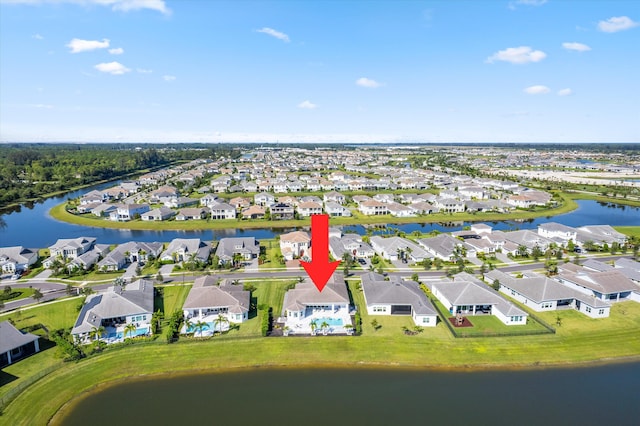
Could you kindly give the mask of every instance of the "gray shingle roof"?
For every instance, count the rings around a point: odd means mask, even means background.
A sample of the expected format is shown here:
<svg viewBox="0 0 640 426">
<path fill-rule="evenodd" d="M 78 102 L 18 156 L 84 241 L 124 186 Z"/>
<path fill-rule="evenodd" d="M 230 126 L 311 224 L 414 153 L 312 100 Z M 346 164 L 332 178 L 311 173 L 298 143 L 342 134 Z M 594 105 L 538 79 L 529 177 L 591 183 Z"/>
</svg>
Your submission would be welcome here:
<svg viewBox="0 0 640 426">
<path fill-rule="evenodd" d="M 0 354 L 4 353 L 34 341 L 38 340 L 38 336 L 30 333 L 23 333 L 17 329 L 8 321 L 0 322 Z"/>
<path fill-rule="evenodd" d="M 436 315 L 435 309 L 424 293 L 419 287 L 419 284 L 413 281 L 402 281 L 398 280 L 390 281 L 385 281 L 383 276 L 370 272 L 362 276 L 362 285 L 367 305 L 379 304 L 402 305 L 411 305 L 413 313 L 420 315 Z"/>
<path fill-rule="evenodd" d="M 230 313 L 239 313 L 248 312 L 250 307 L 250 292 L 243 290 L 242 286 L 237 286 L 229 284 L 223 284 L 219 287 L 215 285 L 216 279 L 211 276 L 206 276 L 197 278 L 185 301 L 183 308 L 188 309 L 210 308 L 221 307 L 228 307 Z"/>
<path fill-rule="evenodd" d="M 72 330 L 72 334 L 76 334 L 89 332 L 94 326 L 98 327 L 103 319 L 122 317 L 137 314 L 153 314 L 153 309 L 154 297 L 153 282 L 146 280 L 139 280 L 126 285 L 124 291 L 120 291 L 120 287 L 109 287 L 105 292 L 89 296 L 79 315 L 75 324 Z"/>
<path fill-rule="evenodd" d="M 295 310 L 307 305 L 326 304 L 334 303 L 339 304 L 349 303 L 349 299 L 343 273 L 336 270 L 324 288 L 320 293 L 309 277 L 302 282 L 297 284 L 295 288 L 287 291 L 284 296 L 283 309 L 283 317 L 284 315 L 284 310 Z"/>
</svg>

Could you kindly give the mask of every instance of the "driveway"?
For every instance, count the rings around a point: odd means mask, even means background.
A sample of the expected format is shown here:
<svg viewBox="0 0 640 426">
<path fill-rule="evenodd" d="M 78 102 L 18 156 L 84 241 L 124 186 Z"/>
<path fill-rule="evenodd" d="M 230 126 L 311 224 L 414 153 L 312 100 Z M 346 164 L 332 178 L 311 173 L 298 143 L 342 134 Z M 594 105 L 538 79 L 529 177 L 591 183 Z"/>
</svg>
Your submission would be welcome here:
<svg viewBox="0 0 640 426">
<path fill-rule="evenodd" d="M 136 270 L 138 266 L 138 262 L 132 262 L 127 268 L 125 272 L 122 277 L 125 281 L 132 281 L 133 279 L 136 275 Z"/>
<path fill-rule="evenodd" d="M 244 268 L 245 272 L 257 272 L 258 270 L 258 259 L 251 259 L 253 260 L 244 263 Z"/>
<path fill-rule="evenodd" d="M 497 259 L 502 262 L 506 264 L 514 264 L 518 263 L 509 258 L 506 254 L 497 252 L 499 253 L 495 253 Z"/>
<path fill-rule="evenodd" d="M 173 264 L 168 264 L 166 265 L 162 265 L 160 269 L 159 268 L 159 272 L 165 280 L 167 276 L 169 276 L 173 269 L 175 265 Z"/>
</svg>

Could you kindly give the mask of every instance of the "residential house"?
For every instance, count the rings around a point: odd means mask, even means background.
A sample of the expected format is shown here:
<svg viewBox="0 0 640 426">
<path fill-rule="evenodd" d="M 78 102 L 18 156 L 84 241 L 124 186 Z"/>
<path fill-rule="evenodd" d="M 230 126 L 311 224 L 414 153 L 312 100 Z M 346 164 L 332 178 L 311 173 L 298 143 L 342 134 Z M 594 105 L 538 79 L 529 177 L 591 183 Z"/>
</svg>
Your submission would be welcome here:
<svg viewBox="0 0 640 426">
<path fill-rule="evenodd" d="M 294 208 L 292 205 L 284 203 L 278 203 L 274 204 L 273 203 L 270 207 L 271 220 L 286 220 L 294 218 Z"/>
<path fill-rule="evenodd" d="M 413 217 L 417 215 L 417 213 L 413 206 L 406 206 L 402 204 L 394 202 L 387 203 L 388 213 L 395 217 Z"/>
<path fill-rule="evenodd" d="M 605 318 L 609 316 L 611 306 L 606 302 L 584 294 L 547 277 L 539 275 L 518 279 L 498 270 L 494 270 L 485 274 L 485 279 L 491 284 L 497 280 L 499 284 L 499 291 L 538 312 L 554 310 L 574 309 L 592 318 Z"/>
<path fill-rule="evenodd" d="M 488 314 L 496 316 L 500 321 L 507 325 L 523 325 L 527 323 L 528 314 L 506 299 L 498 292 L 467 274 L 459 274 L 460 278 L 456 277 L 453 281 L 425 282 L 430 290 L 453 316 L 459 314 L 464 316 Z"/>
<path fill-rule="evenodd" d="M 274 204 L 275 204 L 275 199 L 274 195 L 271 194 L 266 192 L 263 192 L 258 194 L 254 195 L 254 204 L 262 206 L 269 207 Z"/>
<path fill-rule="evenodd" d="M 212 194 L 207 194 L 200 198 L 200 205 L 203 206 L 208 206 L 220 202 L 220 198 L 216 195 Z"/>
<path fill-rule="evenodd" d="M 50 255 L 51 257 L 43 262 L 43 266 L 49 268 L 55 259 L 74 259 L 94 248 L 96 242 L 96 238 L 90 237 L 79 237 L 74 239 L 60 239 L 53 245 L 49 247 Z"/>
<path fill-rule="evenodd" d="M 420 262 L 429 257 L 428 253 L 423 248 L 411 241 L 407 239 L 395 236 L 394 237 L 384 238 L 380 236 L 371 236 L 370 240 L 372 248 L 382 257 L 385 259 L 394 261 L 403 260 L 414 262 Z"/>
<path fill-rule="evenodd" d="M 0 324 L 0 368 L 10 365 L 25 357 L 40 351 L 39 344 L 39 336 L 29 333 L 23 332 L 17 329 L 8 321 L 2 321 Z"/>
<path fill-rule="evenodd" d="M 138 216 L 150 210 L 149 204 L 116 204 L 116 210 L 111 212 L 109 217 L 111 221 L 129 221 L 134 219 Z"/>
<path fill-rule="evenodd" d="M 229 202 L 230 205 L 237 209 L 242 209 L 247 208 L 251 206 L 251 201 L 249 198 L 243 197 L 234 197 L 236 198 L 232 198 Z"/>
<path fill-rule="evenodd" d="M 183 305 L 184 316 L 192 325 L 185 324 L 181 333 L 194 332 L 196 328 L 193 324 L 196 320 L 207 323 L 207 327 L 199 332 L 203 335 L 212 335 L 216 331 L 225 329 L 225 323 L 219 320 L 219 315 L 227 320 L 226 329 L 228 329 L 228 323 L 241 323 L 247 320 L 250 308 L 250 292 L 244 290 L 241 285 L 232 285 L 229 280 L 224 279 L 220 285 L 216 285 L 217 278 L 210 276 L 197 277 Z"/>
<path fill-rule="evenodd" d="M 453 261 L 456 256 L 456 254 L 458 247 L 462 246 L 462 242 L 448 234 L 440 234 L 434 237 L 419 239 L 418 243 L 433 257 L 439 258 L 446 261 Z"/>
<path fill-rule="evenodd" d="M 143 242 L 131 241 L 117 246 L 102 259 L 98 263 L 98 269 L 102 271 L 116 271 L 122 269 L 128 264 L 135 262 L 143 264 L 160 257 L 163 250 L 163 243 L 157 242 Z"/>
<path fill-rule="evenodd" d="M 333 202 L 341 205 L 345 204 L 346 200 L 346 197 L 342 194 L 338 192 L 334 191 L 326 192 L 323 196 L 323 200 L 325 203 L 329 202 Z"/>
<path fill-rule="evenodd" d="M 466 207 L 465 202 L 452 198 L 438 197 L 434 200 L 434 204 L 441 212 L 454 213 L 464 212 Z"/>
<path fill-rule="evenodd" d="M 329 249 L 332 256 L 340 261 L 345 253 L 349 253 L 353 258 L 372 258 L 375 254 L 375 250 L 368 244 L 362 241 L 362 237 L 357 234 L 344 234 L 346 235 L 330 236 L 329 241 Z"/>
<path fill-rule="evenodd" d="M 93 249 L 71 260 L 66 266 L 67 270 L 71 273 L 75 271 L 83 270 L 86 271 L 93 267 L 98 261 L 102 257 L 110 251 L 109 245 L 103 244 L 96 244 Z"/>
<path fill-rule="evenodd" d="M 303 231 L 294 231 L 289 233 L 283 234 L 280 237 L 280 248 L 282 254 L 286 260 L 291 260 L 295 258 L 300 258 L 309 257 L 309 252 L 311 241 L 311 239 L 308 233 Z"/>
<path fill-rule="evenodd" d="M 614 267 L 629 279 L 638 284 L 640 284 L 640 262 L 635 261 L 631 259 L 623 258 L 619 258 L 614 261 Z"/>
<path fill-rule="evenodd" d="M 237 237 L 235 238 L 222 238 L 218 244 L 215 254 L 219 259 L 220 264 L 228 263 L 229 264 L 234 262 L 234 256 L 239 254 L 242 260 L 249 261 L 258 257 L 260 253 L 260 246 L 258 241 L 253 237 Z"/>
<path fill-rule="evenodd" d="M 325 203 L 325 209 L 326 213 L 330 216 L 337 217 L 349 217 L 352 215 L 350 209 L 339 204 L 338 203 L 329 201 Z"/>
<path fill-rule="evenodd" d="M 378 201 L 371 199 L 373 200 L 368 200 L 360 203 L 358 208 L 361 213 L 365 215 L 385 215 L 389 213 L 387 204 Z"/>
<path fill-rule="evenodd" d="M 180 208 L 199 205 L 200 201 L 201 200 L 187 197 L 173 197 L 163 203 L 165 206 L 171 208 Z"/>
<path fill-rule="evenodd" d="M 237 214 L 236 208 L 226 203 L 220 202 L 221 203 L 216 203 L 209 205 L 210 212 L 210 216 L 212 220 L 223 219 L 232 219 L 236 218 L 236 212 Z"/>
<path fill-rule="evenodd" d="M 117 212 L 117 206 L 110 204 L 99 204 L 90 210 L 91 214 L 92 214 L 98 217 L 110 217 L 112 213 Z"/>
<path fill-rule="evenodd" d="M 588 241 L 594 242 L 595 244 L 602 245 L 606 243 L 610 245 L 614 243 L 623 244 L 626 242 L 627 236 L 617 231 L 609 225 L 589 225 L 585 226 L 577 227 L 577 243 L 583 244 Z"/>
<path fill-rule="evenodd" d="M 538 225 L 538 234 L 548 239 L 556 241 L 561 241 L 563 244 L 569 241 L 577 242 L 577 230 L 574 228 L 569 226 L 554 222 L 549 222 Z"/>
<path fill-rule="evenodd" d="M 13 247 L 0 247 L 0 268 L 3 273 L 15 274 L 15 273 L 28 270 L 30 266 L 36 263 L 38 259 L 38 249 L 29 249 L 22 246 L 15 246 Z"/>
<path fill-rule="evenodd" d="M 318 214 L 322 214 L 322 205 L 316 202 L 309 201 L 307 202 L 302 202 L 299 204 L 297 209 L 299 214 L 303 217 L 307 217 Z"/>
<path fill-rule="evenodd" d="M 352 326 L 349 305 L 349 297 L 343 274 L 337 271 L 332 274 L 323 290 L 319 291 L 313 282 L 307 278 L 285 293 L 282 314 L 287 332 L 293 334 L 315 334 L 319 332 L 323 334 L 342 334 L 349 333 Z"/>
<path fill-rule="evenodd" d="M 158 203 L 163 204 L 171 200 L 171 199 L 179 197 L 180 193 L 176 187 L 170 186 L 163 186 L 149 193 L 149 200 L 151 203 L 158 204 Z"/>
<path fill-rule="evenodd" d="M 403 281 L 394 276 L 391 281 L 385 281 L 385 276 L 370 272 L 361 276 L 362 282 L 362 288 L 368 315 L 410 315 L 416 325 L 425 327 L 435 327 L 437 324 L 437 313 L 434 307 L 420 288 L 418 283 L 411 281 Z"/>
<path fill-rule="evenodd" d="M 190 261 L 194 260 L 203 263 L 207 263 L 211 249 L 210 244 L 201 240 L 196 238 L 190 239 L 176 238 L 169 244 L 167 248 L 160 256 L 160 261 L 173 261 L 175 262 Z"/>
<path fill-rule="evenodd" d="M 122 341 L 125 335 L 125 327 L 130 324 L 135 324 L 136 331 L 128 335 L 132 337 L 151 334 L 151 321 L 154 310 L 154 295 L 153 282 L 146 280 L 138 280 L 124 286 L 110 286 L 106 291 L 89 295 L 82 307 L 71 333 L 75 340 L 80 343 L 89 343 L 94 338 L 93 334 L 103 326 L 105 331 L 100 338 L 107 343 L 113 343 Z"/>
<path fill-rule="evenodd" d="M 140 215 L 141 221 L 163 221 L 168 220 L 177 213 L 173 210 L 165 206 L 161 206 L 161 207 L 151 210 Z"/>
<path fill-rule="evenodd" d="M 206 218 L 209 213 L 209 208 L 205 207 L 199 207 L 195 208 L 186 208 L 180 209 L 179 213 L 175 216 L 177 221 L 193 220 L 201 220 Z"/>
<path fill-rule="evenodd" d="M 242 210 L 242 218 L 245 219 L 263 219 L 265 216 L 266 211 L 265 207 L 258 205 L 254 205 Z"/>
<path fill-rule="evenodd" d="M 615 302 L 629 300 L 640 302 L 640 285 L 627 277 L 620 270 L 616 269 L 601 272 L 590 270 L 574 264 L 564 264 L 559 266 L 559 273 L 554 278 L 562 284 L 600 300 L 610 302 Z"/>
</svg>

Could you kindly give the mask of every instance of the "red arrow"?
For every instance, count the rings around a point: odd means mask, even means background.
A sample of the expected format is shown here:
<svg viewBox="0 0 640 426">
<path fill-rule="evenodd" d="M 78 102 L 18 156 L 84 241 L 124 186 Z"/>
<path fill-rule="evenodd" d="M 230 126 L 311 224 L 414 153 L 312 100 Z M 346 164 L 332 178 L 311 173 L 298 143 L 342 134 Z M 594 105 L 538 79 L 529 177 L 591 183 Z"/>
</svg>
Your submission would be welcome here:
<svg viewBox="0 0 640 426">
<path fill-rule="evenodd" d="M 311 262 L 300 262 L 320 292 L 322 291 L 331 276 L 341 261 L 329 262 L 329 241 L 328 222 L 329 216 L 325 214 L 320 215 L 311 215 L 311 236 L 312 258 Z"/>
</svg>

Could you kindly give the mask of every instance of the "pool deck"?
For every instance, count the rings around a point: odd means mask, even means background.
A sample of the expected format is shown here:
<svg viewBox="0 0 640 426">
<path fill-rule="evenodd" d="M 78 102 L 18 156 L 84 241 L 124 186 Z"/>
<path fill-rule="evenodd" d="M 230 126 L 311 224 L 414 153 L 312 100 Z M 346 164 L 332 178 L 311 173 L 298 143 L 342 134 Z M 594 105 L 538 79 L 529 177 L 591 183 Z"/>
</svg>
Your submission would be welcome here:
<svg viewBox="0 0 640 426">
<path fill-rule="evenodd" d="M 347 330 L 344 326 L 348 324 L 352 324 L 350 313 L 347 309 L 339 309 L 335 311 L 319 309 L 314 309 L 308 315 L 302 318 L 285 318 L 284 325 L 289 328 L 289 334 L 292 335 L 306 334 L 304 335 L 319 334 L 325 334 L 325 331 L 320 328 L 323 321 L 330 320 L 327 322 L 340 321 L 342 325 L 330 325 L 326 332 L 326 334 L 347 334 Z M 316 322 L 316 326 L 315 333 L 312 333 L 311 324 L 312 320 Z"/>
</svg>

